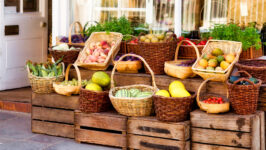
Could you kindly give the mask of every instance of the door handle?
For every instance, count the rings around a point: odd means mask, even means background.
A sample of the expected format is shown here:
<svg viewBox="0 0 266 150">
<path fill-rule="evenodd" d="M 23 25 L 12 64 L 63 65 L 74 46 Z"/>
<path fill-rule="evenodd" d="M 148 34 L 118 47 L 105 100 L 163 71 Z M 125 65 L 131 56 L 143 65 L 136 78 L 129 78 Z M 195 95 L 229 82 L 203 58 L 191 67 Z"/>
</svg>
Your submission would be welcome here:
<svg viewBox="0 0 266 150">
<path fill-rule="evenodd" d="M 46 22 L 40 22 L 40 27 L 44 28 L 48 25 L 47 24 Z"/>
</svg>

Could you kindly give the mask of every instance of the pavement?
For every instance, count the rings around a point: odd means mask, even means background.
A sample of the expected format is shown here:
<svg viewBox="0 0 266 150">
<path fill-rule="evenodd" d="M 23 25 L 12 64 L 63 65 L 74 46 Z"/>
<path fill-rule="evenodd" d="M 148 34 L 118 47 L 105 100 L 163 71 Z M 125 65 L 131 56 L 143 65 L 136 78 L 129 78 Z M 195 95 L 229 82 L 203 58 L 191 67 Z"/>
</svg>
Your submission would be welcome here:
<svg viewBox="0 0 266 150">
<path fill-rule="evenodd" d="M 83 144 L 76 143 L 73 139 L 64 138 L 51 136 L 40 134 L 36 134 L 31 132 L 31 117 L 29 113 L 21 113 L 9 111 L 6 111 L 0 110 L 0 150 L 117 150 L 117 148 L 106 147 L 97 145 Z"/>
</svg>

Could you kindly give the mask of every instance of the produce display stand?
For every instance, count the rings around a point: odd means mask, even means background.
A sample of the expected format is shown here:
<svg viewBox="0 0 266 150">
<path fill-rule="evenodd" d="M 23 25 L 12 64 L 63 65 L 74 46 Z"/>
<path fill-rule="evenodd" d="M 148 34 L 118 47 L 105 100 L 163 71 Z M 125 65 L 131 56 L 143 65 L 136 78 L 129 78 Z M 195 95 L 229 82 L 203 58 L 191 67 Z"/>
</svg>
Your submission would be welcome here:
<svg viewBox="0 0 266 150">
<path fill-rule="evenodd" d="M 248 149 L 255 150 L 265 150 L 265 138 L 264 111 L 257 111 L 256 114 L 248 115 L 238 115 L 233 113 L 219 114 L 218 115 L 208 114 L 199 110 L 191 112 L 191 134 L 192 150 L 211 150 L 215 149 L 224 150 L 244 150 Z"/>
<path fill-rule="evenodd" d="M 127 129 L 128 135 L 128 146 L 131 150 L 138 149 L 142 150 L 147 149 L 172 150 L 176 149 L 177 150 L 189 150 L 190 148 L 190 121 L 175 123 L 161 122 L 155 119 L 155 117 L 130 117 L 128 120 L 128 131 Z"/>
<path fill-rule="evenodd" d="M 126 150 L 127 146 L 127 138 L 126 134 L 127 126 L 127 118 L 128 117 L 124 116 L 117 114 L 119 113 L 113 112 L 91 113 L 87 114 L 80 111 L 75 111 L 75 140 L 80 143 L 82 142 L 94 144 L 107 145 L 105 146 L 121 147 L 125 150 Z"/>
<path fill-rule="evenodd" d="M 32 132 L 37 133 L 45 134 L 54 136 L 58 136 L 70 138 L 74 138 L 74 110 L 78 108 L 79 104 L 78 100 L 79 96 L 73 96 L 69 97 L 56 94 L 57 93 L 45 94 L 40 94 L 32 93 L 32 117 L 31 124 Z"/>
</svg>

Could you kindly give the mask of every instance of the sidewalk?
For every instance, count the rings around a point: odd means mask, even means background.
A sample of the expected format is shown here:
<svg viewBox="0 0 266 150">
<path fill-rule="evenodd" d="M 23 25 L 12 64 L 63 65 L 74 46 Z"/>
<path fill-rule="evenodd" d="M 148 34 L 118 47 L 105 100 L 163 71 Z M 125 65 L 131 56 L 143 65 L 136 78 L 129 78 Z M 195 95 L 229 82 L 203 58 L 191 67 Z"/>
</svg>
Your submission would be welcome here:
<svg viewBox="0 0 266 150">
<path fill-rule="evenodd" d="M 117 148 L 112 148 L 94 145 L 84 144 L 79 144 L 77 143 L 72 139 L 63 138 L 50 136 L 39 134 L 35 134 L 31 132 L 31 118 L 30 114 L 5 111 L 0 110 L 0 150 L 114 150 Z"/>
</svg>

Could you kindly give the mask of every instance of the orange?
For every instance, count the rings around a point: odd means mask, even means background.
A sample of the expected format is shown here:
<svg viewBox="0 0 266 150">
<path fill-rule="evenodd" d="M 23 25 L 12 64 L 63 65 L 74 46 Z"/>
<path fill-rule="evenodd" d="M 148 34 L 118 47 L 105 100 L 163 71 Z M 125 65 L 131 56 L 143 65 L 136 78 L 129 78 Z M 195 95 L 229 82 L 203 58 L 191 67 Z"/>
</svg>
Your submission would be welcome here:
<svg viewBox="0 0 266 150">
<path fill-rule="evenodd" d="M 230 54 L 226 55 L 225 59 L 228 63 L 232 63 L 233 62 L 235 58 L 234 54 Z"/>
</svg>

